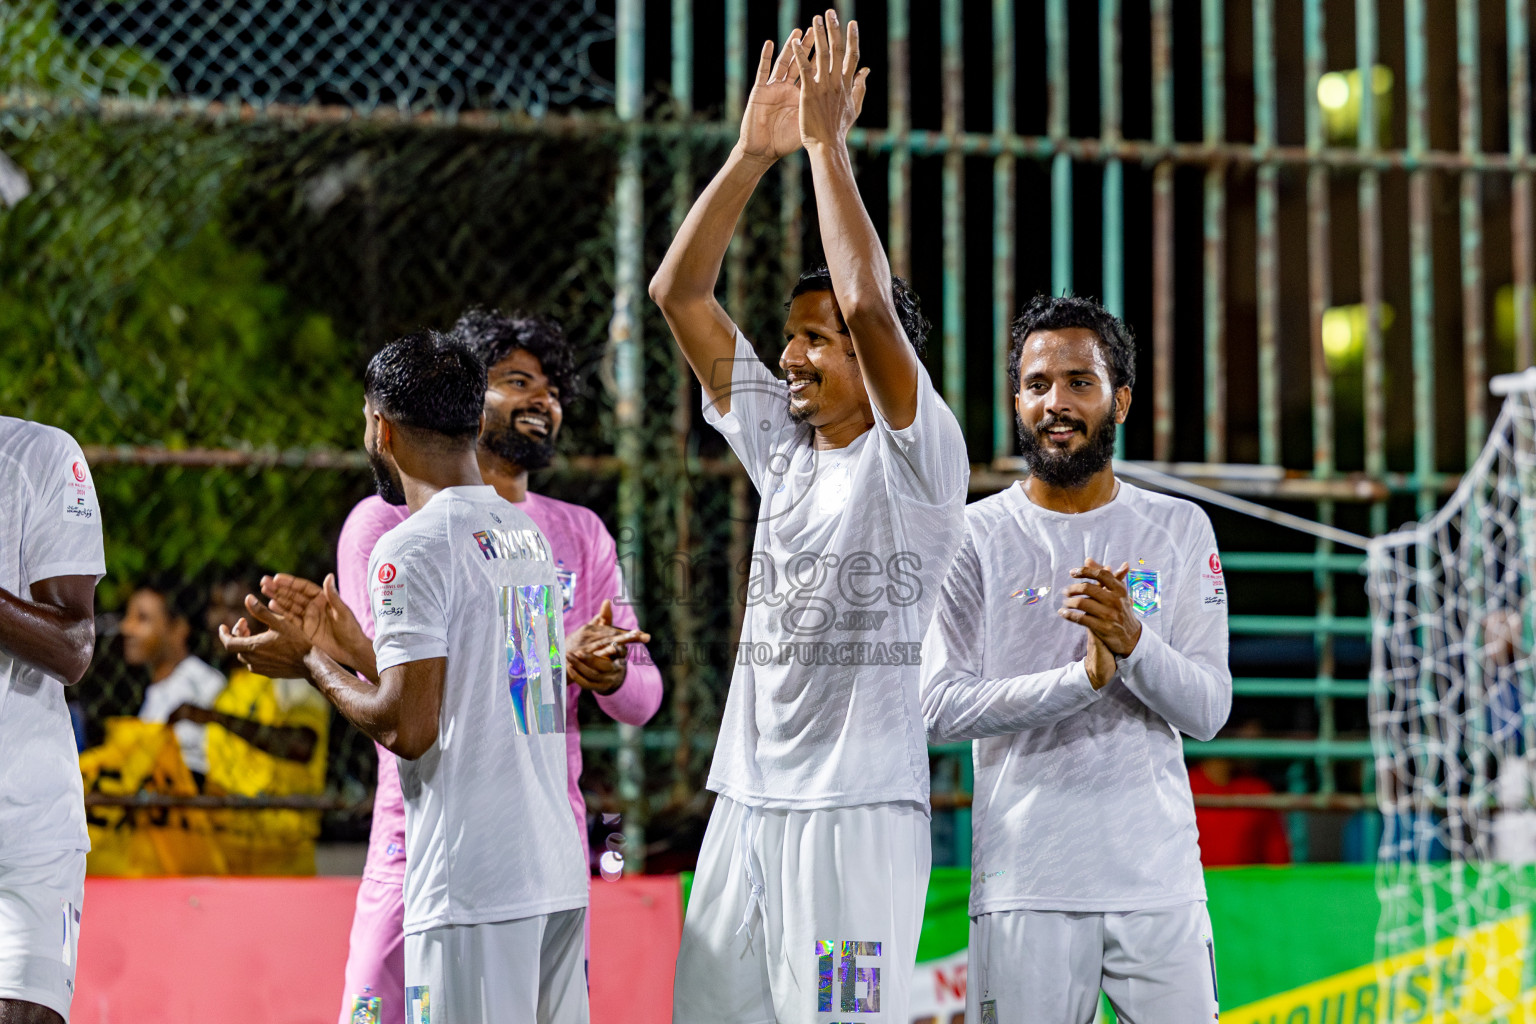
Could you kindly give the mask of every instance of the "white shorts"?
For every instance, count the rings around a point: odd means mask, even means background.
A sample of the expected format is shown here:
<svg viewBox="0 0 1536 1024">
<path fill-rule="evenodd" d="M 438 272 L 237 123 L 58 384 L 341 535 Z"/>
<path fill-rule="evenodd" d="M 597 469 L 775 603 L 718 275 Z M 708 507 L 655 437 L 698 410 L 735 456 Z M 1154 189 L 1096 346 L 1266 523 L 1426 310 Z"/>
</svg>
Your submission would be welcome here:
<svg viewBox="0 0 1536 1024">
<path fill-rule="evenodd" d="M 675 980 L 673 1024 L 908 1024 L 911 985 L 931 863 L 929 816 L 914 805 L 887 804 L 811 811 L 754 809 L 720 796 L 715 804 L 703 843 L 685 917 Z"/>
<path fill-rule="evenodd" d="M 583 939 L 585 907 L 517 920 L 477 925 L 451 925 L 405 936 L 405 1024 L 588 1024 L 589 1012 Z"/>
<path fill-rule="evenodd" d="M 69 1020 L 76 970 L 76 960 L 86 867 L 85 852 L 68 851 L 39 854 L 0 864 L 0 1001 L 19 1001 L 42 1005 Z"/>
<path fill-rule="evenodd" d="M 1036 1024 L 1088 1024 L 1095 1019 L 1101 988 L 1123 1024 L 1194 1024 L 1219 1018 L 1213 938 L 1204 901 L 1169 908 L 1121 913 L 1089 913 L 1021 910 L 992 913 L 971 918 L 966 1020 L 972 1024 L 1026 1021 Z"/>
</svg>

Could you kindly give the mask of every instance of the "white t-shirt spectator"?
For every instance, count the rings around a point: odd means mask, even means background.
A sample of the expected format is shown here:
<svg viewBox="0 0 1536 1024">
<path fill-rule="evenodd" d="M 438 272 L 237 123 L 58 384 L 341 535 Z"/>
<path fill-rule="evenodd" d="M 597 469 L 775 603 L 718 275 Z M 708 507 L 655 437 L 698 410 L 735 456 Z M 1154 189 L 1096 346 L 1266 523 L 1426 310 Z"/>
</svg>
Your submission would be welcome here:
<svg viewBox="0 0 1536 1024">
<path fill-rule="evenodd" d="M 960 539 L 970 466 L 959 425 L 921 368 L 918 374 L 916 419 L 905 429 L 895 430 L 875 411 L 875 425 L 842 450 L 815 451 L 812 427 L 791 420 L 786 382 L 773 375 L 738 330 L 728 414 L 706 404 L 705 419 L 724 435 L 761 495 L 745 618 L 708 788 L 745 805 L 801 810 L 896 802 L 928 805 L 929 767 L 918 693 L 921 643 L 946 570 Z"/>
<path fill-rule="evenodd" d="M 30 600 L 32 583 L 59 576 L 91 576 L 98 580 L 105 574 L 101 515 L 90 472 L 78 443 L 63 430 L 13 418 L 0 416 L 0 588 Z M 0 645 L 0 863 L 33 854 L 88 850 L 81 777 L 63 682 L 16 658 Z"/>
<path fill-rule="evenodd" d="M 194 655 L 189 655 L 180 662 L 166 678 L 148 685 L 138 717 L 146 722 L 165 722 L 176 708 L 185 703 L 210 710 L 227 684 L 226 676 Z M 184 761 L 191 771 L 205 776 L 208 771 L 206 744 L 206 726 L 183 720 L 173 726 Z"/>
<path fill-rule="evenodd" d="M 421 510 L 378 540 L 368 566 L 378 671 L 415 661 L 446 658 L 446 673 L 437 742 L 417 760 L 397 759 L 406 815 L 405 933 L 412 934 L 449 925 L 473 925 L 521 919 L 587 906 L 587 873 L 567 795 L 564 635 L 561 589 L 547 541 L 531 520 L 487 485 L 440 490 Z"/>
</svg>

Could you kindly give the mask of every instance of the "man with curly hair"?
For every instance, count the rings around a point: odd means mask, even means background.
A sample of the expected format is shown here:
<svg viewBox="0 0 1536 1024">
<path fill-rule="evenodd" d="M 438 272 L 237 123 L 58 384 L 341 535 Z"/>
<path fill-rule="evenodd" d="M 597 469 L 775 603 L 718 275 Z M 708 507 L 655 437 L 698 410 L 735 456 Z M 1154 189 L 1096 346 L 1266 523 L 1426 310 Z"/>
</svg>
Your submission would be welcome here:
<svg viewBox="0 0 1536 1024">
<path fill-rule="evenodd" d="M 661 676 L 645 653 L 633 608 L 627 603 L 614 541 L 599 517 L 589 509 L 529 491 L 528 471 L 546 468 L 552 461 L 566 403 L 578 394 L 578 369 L 570 341 L 554 319 L 476 308 L 463 314 L 451 332 L 470 346 L 489 369 L 483 423 L 477 453 L 482 479 L 532 520 L 549 541 L 563 595 L 567 645 L 566 741 L 569 798 L 584 855 L 590 861 L 584 801 L 579 783 L 582 764 L 577 721 L 578 697 L 588 691 L 606 714 L 620 722 L 641 726 L 656 712 L 662 697 Z M 376 998 L 379 1024 L 403 1024 L 403 881 L 406 863 L 403 800 L 395 757 L 381 750 L 368 854 L 352 928 L 341 1021 L 348 1024 Z M 365 498 L 349 515 L 338 542 L 338 581 L 341 594 L 371 637 L 373 630 L 367 575 L 368 560 L 379 539 L 409 515 L 405 505 L 389 503 L 387 495 Z"/>
<path fill-rule="evenodd" d="M 834 1018 L 906 1020 L 930 862 L 928 759 L 918 698 L 919 647 L 944 571 L 959 540 L 969 465 L 959 425 L 934 388 L 918 356 L 927 328 L 911 292 L 891 269 L 857 189 L 845 138 L 863 97 L 865 72 L 857 68 L 857 28 L 828 11 L 808 34 L 792 33 L 776 66 L 765 43 L 737 146 L 689 213 L 650 288 L 703 389 L 705 419 L 726 437 L 761 496 L 741 641 L 707 788 L 718 794 L 701 849 L 677 963 L 673 1020 L 679 1024 L 809 1024 Z M 777 377 L 715 298 L 716 279 L 740 214 L 762 176 L 782 157 L 803 147 L 810 161 L 826 265 L 801 277 L 790 296 Z"/>
</svg>

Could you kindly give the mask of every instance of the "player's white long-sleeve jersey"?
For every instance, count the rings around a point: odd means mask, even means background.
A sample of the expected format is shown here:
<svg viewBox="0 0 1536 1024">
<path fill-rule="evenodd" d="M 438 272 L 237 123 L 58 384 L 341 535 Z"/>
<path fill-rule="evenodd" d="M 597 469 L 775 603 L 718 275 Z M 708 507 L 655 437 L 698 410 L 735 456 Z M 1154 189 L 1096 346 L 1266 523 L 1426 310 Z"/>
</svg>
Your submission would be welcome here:
<svg viewBox="0 0 1536 1024">
<path fill-rule="evenodd" d="M 968 507 L 965 537 L 948 573 L 923 650 L 922 702 L 929 736 L 935 742 L 974 740 L 973 875 L 971 914 L 1018 909 L 1109 912 L 1167 907 L 1205 898 L 1195 819 L 1180 733 L 1207 740 L 1225 723 L 1231 703 L 1225 583 L 1211 525 L 1201 509 L 1186 501 L 1147 492 L 1122 481 L 1114 501 L 1087 513 L 1063 514 L 1039 508 L 1016 486 Z M 1143 627 L 1137 646 L 1108 685 L 1094 692 L 1083 667 L 1087 630 L 1057 615 L 1071 572 L 1089 557 L 1114 568 L 1131 563 L 1130 589 Z"/>
</svg>

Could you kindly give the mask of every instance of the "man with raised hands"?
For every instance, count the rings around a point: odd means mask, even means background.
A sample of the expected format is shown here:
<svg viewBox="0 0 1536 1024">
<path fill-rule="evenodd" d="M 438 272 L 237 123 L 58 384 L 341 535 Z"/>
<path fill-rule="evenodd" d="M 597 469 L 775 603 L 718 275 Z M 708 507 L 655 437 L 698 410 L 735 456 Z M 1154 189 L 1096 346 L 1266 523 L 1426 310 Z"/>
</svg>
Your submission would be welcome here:
<svg viewBox="0 0 1536 1024">
<path fill-rule="evenodd" d="M 677 964 L 673 1021 L 718 1024 L 905 1020 L 930 864 L 927 755 L 918 696 L 919 647 L 942 577 L 960 537 L 969 463 L 957 421 L 935 391 L 918 357 L 927 326 L 906 283 L 895 278 L 858 192 L 845 137 L 861 105 L 867 72 L 858 68 L 858 29 L 828 10 L 809 33 L 793 32 L 774 63 L 772 43 L 765 43 L 737 145 L 690 211 L 649 289 L 703 388 L 705 418 L 727 438 L 761 496 L 741 642 L 708 786 L 718 795 L 700 854 Z M 791 292 L 777 377 L 713 296 L 719 271 L 740 214 L 762 176 L 781 158 L 804 146 L 810 161 L 826 265 L 803 275 Z"/>
</svg>

